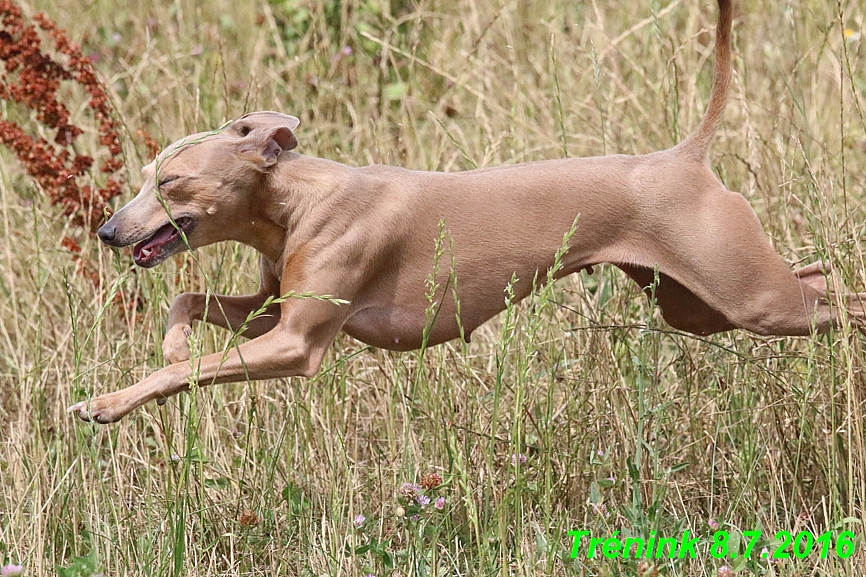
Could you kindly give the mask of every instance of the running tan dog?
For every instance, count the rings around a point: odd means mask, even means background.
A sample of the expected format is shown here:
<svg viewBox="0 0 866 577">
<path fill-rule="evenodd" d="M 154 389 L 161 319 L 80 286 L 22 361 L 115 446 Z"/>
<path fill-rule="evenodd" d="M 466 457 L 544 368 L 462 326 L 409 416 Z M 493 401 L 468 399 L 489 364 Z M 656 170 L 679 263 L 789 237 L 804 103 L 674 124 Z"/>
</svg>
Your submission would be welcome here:
<svg viewBox="0 0 866 577">
<path fill-rule="evenodd" d="M 557 279 L 605 261 L 619 267 L 642 287 L 652 284 L 656 267 L 660 278 L 655 294 L 664 317 L 672 327 L 700 335 L 741 328 L 765 335 L 802 335 L 826 331 L 836 324 L 838 307 L 845 307 L 850 319 L 863 320 L 862 295 L 839 295 L 831 302 L 820 263 L 793 271 L 774 253 L 753 210 L 740 194 L 727 191 L 710 169 L 706 151 L 724 113 L 731 73 L 731 1 L 719 0 L 714 83 L 706 114 L 694 134 L 670 150 L 639 156 L 613 156 L 545 161 L 457 173 L 416 172 L 388 166 L 356 168 L 293 153 L 298 119 L 275 112 L 251 113 L 215 132 L 193 135 L 174 144 L 144 169 L 145 184 L 136 198 L 116 213 L 98 232 L 105 244 L 121 248 L 132 244 L 136 264 L 151 268 L 179 251 L 230 239 L 250 245 L 261 253 L 261 290 L 252 296 L 220 296 L 207 307 L 204 294 L 180 294 L 172 304 L 163 350 L 170 364 L 128 389 L 96 397 L 69 408 L 84 420 L 112 423 L 151 399 L 161 401 L 187 389 L 191 373 L 187 338 L 194 319 L 236 330 L 271 297 L 304 292 L 338 297 L 348 304 L 293 297 L 270 307 L 243 332 L 252 339 L 226 354 L 215 353 L 200 359 L 199 384 L 315 374 L 339 330 L 371 345 L 398 351 L 421 347 L 426 318 L 425 281 L 432 272 L 440 220 L 453 241 L 462 325 L 466 335 L 504 308 L 504 289 L 516 274 L 515 297 L 528 296 L 534 278 L 550 269 L 566 232 L 578 221 Z M 429 335 L 430 346 L 460 337 L 451 286 L 440 293 L 441 309 Z M 443 266 L 439 287 L 448 285 L 449 266 Z"/>
</svg>

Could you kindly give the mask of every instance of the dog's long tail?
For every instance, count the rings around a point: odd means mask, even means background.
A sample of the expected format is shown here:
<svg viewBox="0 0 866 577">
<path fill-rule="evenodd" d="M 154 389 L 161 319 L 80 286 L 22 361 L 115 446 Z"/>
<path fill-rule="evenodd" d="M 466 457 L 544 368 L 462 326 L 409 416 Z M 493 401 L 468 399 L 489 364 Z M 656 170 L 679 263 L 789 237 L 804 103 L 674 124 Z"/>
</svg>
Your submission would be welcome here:
<svg viewBox="0 0 866 577">
<path fill-rule="evenodd" d="M 710 143 L 722 120 L 727 102 L 732 73 L 731 58 L 732 0 L 718 0 L 719 11 L 716 29 L 715 48 L 715 63 L 713 84 L 705 115 L 694 132 L 672 149 L 702 162 L 706 157 Z"/>
</svg>

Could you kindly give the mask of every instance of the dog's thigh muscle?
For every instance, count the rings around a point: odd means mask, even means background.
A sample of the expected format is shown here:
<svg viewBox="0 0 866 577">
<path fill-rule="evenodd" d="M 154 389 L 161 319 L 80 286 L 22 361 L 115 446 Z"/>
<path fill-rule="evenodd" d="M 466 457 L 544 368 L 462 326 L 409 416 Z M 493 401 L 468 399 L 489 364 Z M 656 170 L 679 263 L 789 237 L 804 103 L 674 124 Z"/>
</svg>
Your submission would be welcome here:
<svg viewBox="0 0 866 577">
<path fill-rule="evenodd" d="M 833 318 L 825 293 L 810 275 L 799 278 L 773 249 L 768 238 L 750 205 L 741 195 L 726 191 L 706 195 L 706 201 L 698 212 L 667 230 L 661 230 L 652 241 L 656 255 L 649 255 L 649 260 L 659 263 L 661 272 L 671 277 L 710 308 L 717 311 L 735 327 L 766 335 L 808 335 L 813 331 L 824 332 L 832 326 Z"/>
<path fill-rule="evenodd" d="M 618 266 L 644 290 L 648 298 L 654 297 L 667 323 L 677 329 L 700 335 L 706 335 L 729 330 L 735 328 L 726 317 L 703 301 L 682 285 L 664 273 L 659 273 L 657 285 L 653 286 L 656 281 L 654 270 L 648 268 L 633 265 L 619 264 Z"/>
</svg>

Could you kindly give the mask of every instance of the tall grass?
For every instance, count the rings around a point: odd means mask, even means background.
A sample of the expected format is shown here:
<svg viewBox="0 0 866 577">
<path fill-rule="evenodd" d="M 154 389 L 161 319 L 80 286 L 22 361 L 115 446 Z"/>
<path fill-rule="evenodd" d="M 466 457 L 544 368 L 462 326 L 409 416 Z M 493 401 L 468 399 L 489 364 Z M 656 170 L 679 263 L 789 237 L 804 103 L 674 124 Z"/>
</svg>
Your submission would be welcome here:
<svg viewBox="0 0 866 577">
<path fill-rule="evenodd" d="M 859 575 L 866 564 L 862 535 L 866 497 L 862 336 L 847 328 L 816 338 L 764 338 L 738 331 L 703 339 L 674 332 L 626 277 L 609 266 L 546 286 L 473 333 L 471 345 L 459 341 L 417 353 L 381 352 L 342 335 L 315 378 L 243 383 L 201 389 L 139 410 L 114 426 L 87 426 L 64 412 L 70 403 L 131 384 L 163 365 L 159 346 L 172 296 L 186 290 L 239 294 L 257 290 L 257 258 L 249 248 L 227 243 L 177 257 L 153 271 L 135 270 L 126 251 L 113 252 L 60 216 L 6 152 L 0 154 L 0 562 L 22 563 L 32 575 L 109 575 L 656 575 L 712 575 L 735 561 L 714 559 L 704 546 L 696 559 L 645 562 L 571 557 L 570 530 L 588 530 L 596 537 L 656 534 L 678 538 L 686 528 L 709 542 L 715 523 L 732 534 L 759 528 L 770 541 L 778 531 L 856 532 L 859 548 L 851 558 L 809 556 L 774 564 L 753 559 L 742 571 L 770 575 Z M 709 93 L 715 8 L 709 0 L 663 2 L 479 2 L 475 0 L 319 0 L 116 3 L 55 0 L 26 5 L 29 11 L 45 10 L 94 56 L 124 125 L 128 182 L 139 183 L 138 169 L 149 160 L 136 129 L 145 128 L 164 144 L 254 109 L 275 109 L 301 117 L 299 151 L 355 165 L 382 163 L 445 171 L 567 156 L 647 152 L 671 146 L 697 124 Z M 843 30 L 863 30 L 866 11 L 856 0 L 767 3 L 741 0 L 735 26 L 736 74 L 726 120 L 712 150 L 713 166 L 730 189 L 741 191 L 756 209 L 777 251 L 793 264 L 821 258 L 834 265 L 831 281 L 863 290 L 866 165 L 866 45 Z M 445 482 L 429 493 L 446 498 L 443 509 L 418 507 L 401 487 L 435 471 Z M 193 334 L 194 355 L 226 349 L 232 335 L 200 324 Z M 59 242 L 72 235 L 101 283 L 96 291 Z M 119 289 L 138 305 L 125 309 L 110 304 Z M 446 270 L 451 257 L 444 237 L 438 266 Z M 72 105 L 74 119 L 86 125 L 85 109 Z"/>
</svg>

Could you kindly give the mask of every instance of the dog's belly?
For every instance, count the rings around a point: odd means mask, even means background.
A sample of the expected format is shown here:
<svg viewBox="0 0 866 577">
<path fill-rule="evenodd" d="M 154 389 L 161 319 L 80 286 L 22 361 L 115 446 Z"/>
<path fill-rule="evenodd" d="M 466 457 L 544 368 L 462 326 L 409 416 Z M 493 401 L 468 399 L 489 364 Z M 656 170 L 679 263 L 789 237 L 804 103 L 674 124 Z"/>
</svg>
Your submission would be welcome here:
<svg viewBox="0 0 866 577">
<path fill-rule="evenodd" d="M 425 329 L 427 347 L 460 338 L 468 340 L 474 330 L 506 308 L 506 287 L 510 285 L 514 302 L 519 302 L 531 293 L 534 279 L 545 278 L 547 269 L 552 265 L 556 248 L 526 257 L 530 265 L 520 266 L 516 262 L 493 255 L 485 255 L 467 262 L 457 275 L 462 280 L 457 291 L 460 304 L 459 324 L 453 289 L 439 290 L 432 312 L 420 283 L 402 284 L 389 276 L 382 285 L 401 288 L 387 292 L 383 289 L 372 290 L 354 301 L 362 305 L 341 327 L 350 336 L 375 347 L 398 351 L 416 350 L 425 344 Z M 556 278 L 561 278 L 597 262 L 577 246 L 570 252 Z M 440 287 L 450 287 L 450 280 L 444 271 L 436 284 Z M 413 277 L 424 278 L 420 273 Z M 536 261 L 540 266 L 531 266 Z"/>
<path fill-rule="evenodd" d="M 469 339 L 471 333 L 478 327 L 505 309 L 505 287 L 509 282 L 505 279 L 497 279 L 481 284 L 467 282 L 460 290 L 461 311 L 459 325 L 452 292 L 442 298 L 441 305 L 438 299 L 434 310 L 430 312 L 430 304 L 424 299 L 394 298 L 394 302 L 380 302 L 366 306 L 351 316 L 343 326 L 343 331 L 362 342 L 380 348 L 398 351 L 416 350 L 425 344 L 425 329 L 427 346 L 433 346 L 459 338 Z M 515 282 L 512 288 L 515 303 L 521 300 L 530 293 L 535 272 L 522 275 L 529 280 Z M 571 267 L 559 274 L 558 279 L 577 270 L 582 267 Z M 443 279 L 441 285 L 448 281 Z"/>
<path fill-rule="evenodd" d="M 392 307 L 379 307 L 373 306 L 359 311 L 350 317 L 343 327 L 344 332 L 365 343 L 380 348 L 399 351 L 415 350 L 422 346 L 424 337 L 425 319 L 424 310 L 416 311 Z M 441 315 L 436 322 L 428 343 L 433 345 L 458 337 L 459 333 L 455 323 L 440 322 Z M 446 327 L 442 325 L 455 325 L 452 327 Z"/>
</svg>

